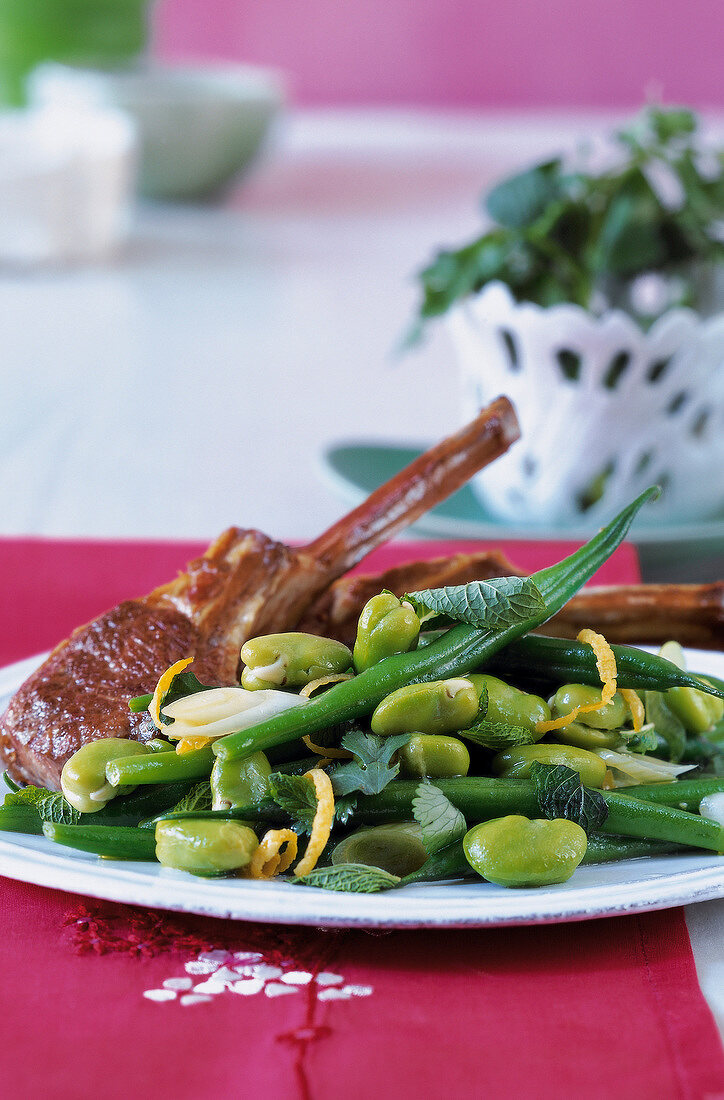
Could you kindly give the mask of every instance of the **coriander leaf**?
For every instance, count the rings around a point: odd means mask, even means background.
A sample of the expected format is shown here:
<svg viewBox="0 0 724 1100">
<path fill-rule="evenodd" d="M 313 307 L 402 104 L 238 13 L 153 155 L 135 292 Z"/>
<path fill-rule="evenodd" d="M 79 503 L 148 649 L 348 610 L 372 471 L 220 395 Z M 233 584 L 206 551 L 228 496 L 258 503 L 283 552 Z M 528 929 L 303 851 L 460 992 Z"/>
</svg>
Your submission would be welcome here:
<svg viewBox="0 0 724 1100">
<path fill-rule="evenodd" d="M 212 810 L 212 793 L 209 781 L 203 781 L 192 787 L 169 812 L 184 812 Z"/>
<path fill-rule="evenodd" d="M 551 819 L 564 818 L 576 822 L 588 833 L 596 830 L 604 823 L 608 815 L 608 808 L 603 798 L 599 792 L 583 786 L 578 772 L 564 765 L 549 765 L 533 762 L 530 772 L 536 791 L 540 810 L 544 817 Z"/>
<path fill-rule="evenodd" d="M 400 882 L 400 878 L 382 869 L 362 864 L 339 864 L 334 866 L 316 868 L 306 875 L 292 880 L 294 884 L 343 892 L 364 893 L 373 893 L 392 888 Z"/>
<path fill-rule="evenodd" d="M 412 604 L 417 614 L 422 618 L 430 612 L 480 628 L 497 631 L 538 616 L 545 611 L 545 602 L 535 583 L 530 578 L 506 577 L 483 581 L 476 581 L 468 584 L 424 590 L 407 594 L 403 597 Z"/>
<path fill-rule="evenodd" d="M 439 788 L 428 782 L 423 782 L 417 788 L 412 803 L 414 817 L 421 827 L 423 844 L 429 856 L 463 837 L 468 829 L 464 816 L 449 800 Z"/>
<path fill-rule="evenodd" d="M 292 829 L 300 835 L 310 834 L 317 806 L 317 799 L 313 782 L 309 778 L 277 772 L 272 774 L 269 781 L 269 796 L 292 817 Z M 356 804 L 356 799 L 335 797 L 335 821 L 346 824 Z"/>
<path fill-rule="evenodd" d="M 539 735 L 524 727 L 516 725 L 510 725 L 489 721 L 486 717 L 481 717 L 469 728 L 458 732 L 457 736 L 473 742 L 486 748 L 497 752 L 519 745 L 531 744 L 535 742 Z"/>
<path fill-rule="evenodd" d="M 60 792 L 55 792 L 33 786 L 28 786 L 5 796 L 5 805 L 29 805 L 35 807 L 42 822 L 50 822 L 58 824 L 77 824 L 80 820 L 80 812 L 70 804 Z"/>
<path fill-rule="evenodd" d="M 619 732 L 627 751 L 643 754 L 653 752 L 659 745 L 659 737 L 652 723 L 644 726 L 638 731 L 622 729 Z"/>
<path fill-rule="evenodd" d="M 338 767 L 329 773 L 335 796 L 347 795 L 357 791 L 367 795 L 379 794 L 399 772 L 399 764 L 390 765 L 390 761 L 395 752 L 410 740 L 410 734 L 381 737 L 355 730 L 344 735 L 341 746 L 353 754 L 353 760 Z"/>
</svg>

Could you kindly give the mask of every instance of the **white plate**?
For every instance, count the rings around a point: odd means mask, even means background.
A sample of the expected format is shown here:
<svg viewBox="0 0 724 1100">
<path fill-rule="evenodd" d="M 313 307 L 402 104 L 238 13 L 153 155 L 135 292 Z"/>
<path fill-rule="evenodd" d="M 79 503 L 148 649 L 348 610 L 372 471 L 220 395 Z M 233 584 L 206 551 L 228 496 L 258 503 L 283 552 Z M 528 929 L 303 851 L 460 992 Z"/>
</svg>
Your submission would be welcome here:
<svg viewBox="0 0 724 1100">
<path fill-rule="evenodd" d="M 485 883 L 442 883 L 411 887 L 374 895 L 336 893 L 279 882 L 253 882 L 241 879 L 201 880 L 151 864 L 110 861 L 55 845 L 41 837 L 4 833 L 0 835 L 0 873 L 17 880 L 113 901 L 233 919 L 320 926 L 393 928 L 416 927 L 472 927 L 562 922 L 666 908 L 724 897 L 724 858 L 700 853 L 626 861 L 616 864 L 580 867 L 567 884 L 534 890 L 512 890 Z M 39 657 L 10 666 L 0 672 L 0 714 L 11 694 L 40 661 Z M 693 650 L 688 655 L 690 668 L 724 677 L 724 654 Z"/>
</svg>

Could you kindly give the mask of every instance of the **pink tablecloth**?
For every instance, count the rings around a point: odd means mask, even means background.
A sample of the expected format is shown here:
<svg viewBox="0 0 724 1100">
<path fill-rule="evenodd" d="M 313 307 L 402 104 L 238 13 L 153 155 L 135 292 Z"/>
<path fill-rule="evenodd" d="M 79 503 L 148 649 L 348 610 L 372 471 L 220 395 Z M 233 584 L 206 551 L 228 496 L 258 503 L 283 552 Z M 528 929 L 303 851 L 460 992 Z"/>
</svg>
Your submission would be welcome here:
<svg viewBox="0 0 724 1100">
<path fill-rule="evenodd" d="M 724 1063 L 715 1026 L 699 989 L 681 910 L 557 926 L 454 932 L 415 931 L 381 934 L 265 926 L 131 909 L 3 879 L 0 901 L 0 958 L 2 967 L 3 1081 L 14 1096 L 66 1098 L 149 1096 L 179 1100 L 223 1096 L 303 1100 L 471 1096 L 557 1098 L 568 1096 L 701 1100 L 724 1096 Z M 75 626 L 124 596 L 139 594 L 173 575 L 200 547 L 175 544 L 57 542 L 6 539 L 0 542 L 0 566 L 7 585 L 0 662 L 7 663 L 48 647 Z M 562 545 L 506 546 L 515 564 L 532 569 L 554 561 L 569 548 Z M 624 546 L 600 579 L 635 580 L 635 556 Z M 421 555 L 421 547 L 406 544 L 377 553 L 377 565 Z M 441 544 L 426 544 L 425 553 L 440 552 Z"/>
</svg>

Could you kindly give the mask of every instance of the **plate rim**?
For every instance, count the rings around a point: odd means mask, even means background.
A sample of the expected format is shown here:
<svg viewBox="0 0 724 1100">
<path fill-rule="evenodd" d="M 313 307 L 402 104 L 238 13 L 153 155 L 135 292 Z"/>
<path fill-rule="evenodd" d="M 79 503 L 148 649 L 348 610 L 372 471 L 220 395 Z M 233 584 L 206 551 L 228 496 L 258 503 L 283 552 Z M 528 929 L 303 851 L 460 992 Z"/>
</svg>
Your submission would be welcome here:
<svg viewBox="0 0 724 1100">
<path fill-rule="evenodd" d="M 148 863 L 106 860 L 70 849 L 54 850 L 55 845 L 41 837 L 0 832 L 0 874 L 30 884 L 109 901 L 226 919 L 324 927 L 399 929 L 480 928 L 565 923 L 646 912 L 724 898 L 724 858 L 713 853 L 654 857 L 629 862 L 648 867 L 649 875 L 630 881 L 587 884 L 490 893 L 490 884 L 449 882 L 409 886 L 389 893 L 371 894 L 336 893 L 282 882 L 260 883 L 237 879 L 203 880 Z M 0 711 L 13 690 L 46 658 L 46 652 L 0 668 Z M 687 654 L 718 660 L 724 672 L 724 653 L 687 648 Z M 697 865 L 676 871 L 660 870 L 670 861 L 695 860 Z M 412 899 L 414 909 L 406 911 Z"/>
</svg>

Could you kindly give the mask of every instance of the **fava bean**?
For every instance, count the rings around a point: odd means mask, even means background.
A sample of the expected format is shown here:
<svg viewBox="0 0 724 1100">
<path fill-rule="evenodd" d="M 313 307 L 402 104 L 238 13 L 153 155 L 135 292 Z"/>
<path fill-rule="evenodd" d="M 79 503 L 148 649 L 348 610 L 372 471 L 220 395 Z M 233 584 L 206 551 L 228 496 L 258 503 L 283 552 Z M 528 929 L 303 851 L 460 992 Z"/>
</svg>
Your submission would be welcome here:
<svg viewBox="0 0 724 1100">
<path fill-rule="evenodd" d="M 269 777 L 272 771 L 270 764 L 264 752 L 257 752 L 247 757 L 232 761 L 224 761 L 216 758 L 211 774 L 212 810 L 220 810 L 258 803 L 267 796 L 269 788 Z"/>
<path fill-rule="evenodd" d="M 664 697 L 667 705 L 679 719 L 688 733 L 698 735 L 705 734 L 718 722 L 724 717 L 724 701 L 689 687 L 677 687 L 667 691 Z"/>
<path fill-rule="evenodd" d="M 252 829 L 235 821 L 176 820 L 158 822 L 155 830 L 156 856 L 161 865 L 203 876 L 216 875 L 238 870 L 248 865 L 258 845 L 258 840 Z"/>
<path fill-rule="evenodd" d="M 420 826 L 415 822 L 400 822 L 360 829 L 342 840 L 333 850 L 330 861 L 334 864 L 358 863 L 382 868 L 390 873 L 401 877 L 417 871 L 429 858 L 423 843 Z"/>
<path fill-rule="evenodd" d="M 497 677 L 487 674 L 471 674 L 469 678 L 481 696 L 484 687 L 487 692 L 488 705 L 485 717 L 492 722 L 509 726 L 519 726 L 535 734 L 537 740 L 544 735 L 537 732 L 536 726 L 538 722 L 549 720 L 551 716 L 551 711 L 546 701 L 537 695 L 526 693 L 509 685 Z"/>
<path fill-rule="evenodd" d="M 409 733 L 445 734 L 464 729 L 472 724 L 479 711 L 479 699 L 476 690 L 468 679 L 455 678 L 404 686 L 394 691 L 379 703 L 371 717 L 371 729 L 379 735 Z"/>
<path fill-rule="evenodd" d="M 577 823 L 563 819 L 541 819 L 532 820 L 520 815 L 511 815 L 475 825 L 465 836 L 463 844 L 468 863 L 486 880 L 507 887 L 526 887 L 550 885 L 567 881 L 583 858 L 587 847 L 586 833 Z"/>
<path fill-rule="evenodd" d="M 356 670 L 361 672 L 389 656 L 410 651 L 416 646 L 420 631 L 420 621 L 411 604 L 400 601 L 392 592 L 383 592 L 371 598 L 366 604 L 359 618 L 353 657 Z"/>
<path fill-rule="evenodd" d="M 597 729 L 591 726 L 586 726 L 576 720 L 563 727 L 551 732 L 551 736 L 561 742 L 594 752 L 598 749 L 609 748 L 614 750 L 621 742 L 621 738 L 618 732 L 614 730 Z"/>
<path fill-rule="evenodd" d="M 261 636 L 247 641 L 241 648 L 241 659 L 245 666 L 242 672 L 241 683 L 244 688 L 253 690 L 305 685 L 319 678 L 332 674 L 345 672 L 352 667 L 352 655 L 348 647 L 338 641 L 300 632 L 290 632 Z"/>
<path fill-rule="evenodd" d="M 581 684 L 567 684 L 558 689 L 551 702 L 551 711 L 554 718 L 568 714 L 575 708 L 600 703 L 602 696 L 601 689 Z M 612 701 L 595 711 L 585 712 L 577 716 L 576 721 L 584 725 L 599 729 L 611 730 L 619 728 L 624 725 L 629 716 L 628 708 L 622 696 L 617 692 Z"/>
<path fill-rule="evenodd" d="M 450 736 L 427 734 L 415 734 L 399 751 L 400 774 L 404 777 L 411 778 L 442 777 L 447 778 L 467 775 L 470 767 L 470 756 L 467 748 L 463 742 L 457 738 Z"/>
<path fill-rule="evenodd" d="M 494 771 L 505 778 L 528 778 L 534 761 L 549 765 L 564 765 L 578 772 L 584 785 L 595 788 L 601 788 L 605 780 L 607 769 L 606 764 L 592 752 L 574 746 L 547 743 L 532 745 L 522 745 L 497 754 L 493 759 L 492 766 Z"/>
<path fill-rule="evenodd" d="M 61 775 L 61 788 L 68 802 L 82 813 L 93 813 L 98 811 L 111 799 L 120 792 L 106 780 L 106 765 L 123 757 L 136 757 L 152 755 L 152 750 L 139 742 L 118 738 L 108 738 L 88 742 L 75 752 L 64 765 Z"/>
</svg>

